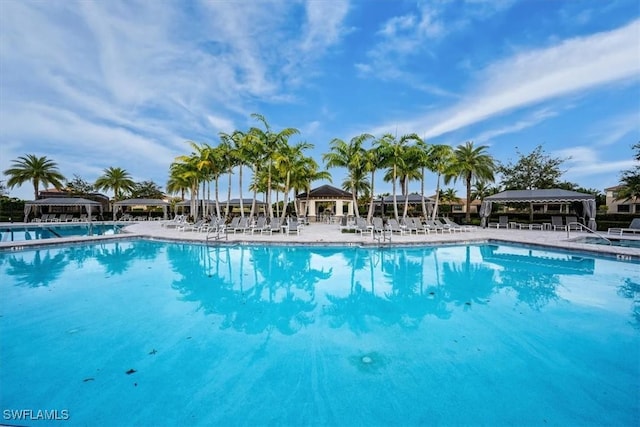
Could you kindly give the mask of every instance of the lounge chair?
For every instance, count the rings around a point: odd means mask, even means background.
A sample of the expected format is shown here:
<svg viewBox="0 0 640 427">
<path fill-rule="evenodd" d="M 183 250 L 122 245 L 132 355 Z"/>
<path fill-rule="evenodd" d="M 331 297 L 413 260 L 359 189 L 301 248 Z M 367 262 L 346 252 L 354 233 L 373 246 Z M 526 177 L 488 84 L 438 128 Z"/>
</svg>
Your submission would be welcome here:
<svg viewBox="0 0 640 427">
<path fill-rule="evenodd" d="M 405 228 L 404 229 L 406 233 L 410 234 L 414 233 L 417 234 L 417 228 L 413 220 L 414 219 L 410 217 L 406 217 L 402 219 L 402 223 L 401 226 Z"/>
<path fill-rule="evenodd" d="M 417 235 L 418 234 L 422 233 L 426 235 L 430 232 L 429 231 L 422 222 L 419 218 L 413 218 L 412 221 L 413 223 L 413 227 Z"/>
<path fill-rule="evenodd" d="M 566 216 L 565 219 L 565 223 L 569 229 L 570 230 L 581 230 L 582 228 L 576 216 Z"/>
<path fill-rule="evenodd" d="M 446 217 L 442 218 L 442 219 L 446 225 L 454 229 L 456 229 L 462 231 L 472 231 L 476 228 L 470 225 L 461 225 L 457 223 Z"/>
<path fill-rule="evenodd" d="M 567 229 L 567 225 L 564 224 L 563 221 L 562 217 L 558 216 L 552 216 L 551 219 L 552 229 L 555 231 L 559 230 L 564 231 L 568 230 Z"/>
<path fill-rule="evenodd" d="M 444 233 L 445 231 L 449 233 L 453 233 L 452 232 L 451 228 L 447 227 L 446 228 L 441 224 L 433 220 L 427 220 L 425 224 L 426 228 L 430 231 L 439 232 Z"/>
<path fill-rule="evenodd" d="M 236 234 L 239 232 L 243 233 L 247 231 L 248 227 L 248 219 L 247 217 L 235 217 L 232 221 L 228 228 L 228 231 L 233 233 Z M 239 219 L 235 222 L 235 226 L 233 221 L 237 218 Z"/>
<path fill-rule="evenodd" d="M 382 233 L 385 231 L 383 221 L 383 219 L 379 217 L 374 217 L 372 220 L 372 224 L 374 233 Z"/>
<path fill-rule="evenodd" d="M 390 218 L 387 222 L 387 228 L 393 233 L 399 233 L 401 236 L 409 232 L 399 224 L 397 220 Z"/>
<path fill-rule="evenodd" d="M 268 227 L 266 222 L 267 218 L 263 216 L 260 216 L 256 221 L 255 225 L 251 227 L 250 226 L 250 230 L 252 235 L 256 232 L 262 233 L 265 228 Z"/>
<path fill-rule="evenodd" d="M 365 219 L 360 217 L 358 217 L 357 219 L 356 217 L 355 229 L 356 233 L 361 233 L 362 236 L 366 233 L 370 233 L 373 237 L 373 228 L 372 226 L 368 226 Z"/>
<path fill-rule="evenodd" d="M 206 221 L 202 219 L 192 224 L 185 223 L 177 227 L 178 232 L 179 231 L 197 231 L 205 222 Z"/>
<path fill-rule="evenodd" d="M 436 225 L 442 226 L 444 230 L 449 230 L 451 233 L 456 232 L 462 232 L 464 231 L 462 227 L 456 224 L 454 225 L 453 226 L 446 222 L 444 218 L 440 219 L 437 219 L 434 221 Z"/>
<path fill-rule="evenodd" d="M 286 229 L 287 234 L 292 234 L 294 233 L 298 235 L 300 234 L 300 227 L 298 223 L 297 219 L 289 219 L 287 224 Z"/>
<path fill-rule="evenodd" d="M 497 223 L 489 223 L 489 228 L 494 227 L 498 229 L 500 228 L 504 228 L 508 229 L 509 225 L 508 216 L 499 216 L 499 222 Z"/>
<path fill-rule="evenodd" d="M 632 234 L 640 233 L 640 218 L 635 218 L 631 221 L 630 225 L 626 228 L 613 227 L 608 229 L 608 234 L 617 234 L 622 235 L 625 233 L 634 233 Z"/>
<path fill-rule="evenodd" d="M 269 224 L 262 230 L 262 233 L 267 233 L 271 234 L 274 232 L 281 232 L 282 227 L 280 222 L 280 218 L 279 217 L 275 217 L 271 219 Z"/>
</svg>

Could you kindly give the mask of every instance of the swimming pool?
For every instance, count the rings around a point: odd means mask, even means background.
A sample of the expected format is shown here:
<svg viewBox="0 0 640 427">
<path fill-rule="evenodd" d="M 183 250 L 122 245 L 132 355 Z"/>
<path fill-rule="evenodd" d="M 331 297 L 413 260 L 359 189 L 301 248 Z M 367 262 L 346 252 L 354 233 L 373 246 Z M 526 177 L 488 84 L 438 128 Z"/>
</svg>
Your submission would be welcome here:
<svg viewBox="0 0 640 427">
<path fill-rule="evenodd" d="M 120 233 L 120 227 L 114 224 L 94 223 L 58 225 L 45 224 L 33 226 L 4 226 L 0 227 L 0 242 L 36 240 L 65 237 L 76 236 L 111 235 Z"/>
<path fill-rule="evenodd" d="M 458 425 L 462 424 L 517 425 L 634 425 L 640 414 L 640 264 L 578 254 L 496 244 L 376 249 L 267 246 L 214 246 L 137 240 L 0 253 L 0 405 L 3 410 L 65 410 L 69 418 L 65 425 L 301 425 Z"/>
</svg>

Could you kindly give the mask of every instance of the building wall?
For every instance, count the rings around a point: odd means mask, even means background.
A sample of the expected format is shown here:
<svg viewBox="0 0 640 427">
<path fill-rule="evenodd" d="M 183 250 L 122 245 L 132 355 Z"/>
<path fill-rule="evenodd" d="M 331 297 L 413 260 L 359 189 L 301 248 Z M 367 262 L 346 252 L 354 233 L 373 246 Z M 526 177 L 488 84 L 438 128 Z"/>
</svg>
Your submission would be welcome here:
<svg viewBox="0 0 640 427">
<path fill-rule="evenodd" d="M 605 189 L 606 195 L 606 199 L 607 213 L 616 214 L 629 214 L 631 215 L 640 214 L 640 199 L 620 200 L 616 199 L 618 195 L 618 191 L 620 188 L 619 186 Z"/>
</svg>

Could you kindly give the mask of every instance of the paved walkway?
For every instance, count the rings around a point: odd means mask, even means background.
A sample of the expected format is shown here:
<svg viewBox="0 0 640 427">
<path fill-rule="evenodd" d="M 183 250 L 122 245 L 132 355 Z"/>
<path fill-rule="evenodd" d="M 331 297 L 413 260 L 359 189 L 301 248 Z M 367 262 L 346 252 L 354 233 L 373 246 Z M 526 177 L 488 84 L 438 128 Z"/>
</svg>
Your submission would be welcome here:
<svg viewBox="0 0 640 427">
<path fill-rule="evenodd" d="M 422 244 L 484 242 L 488 240 L 547 246 L 558 248 L 610 254 L 627 259 L 640 260 L 640 248 L 580 243 L 573 240 L 588 236 L 595 237 L 592 233 L 572 231 L 568 237 L 566 231 L 550 231 L 507 229 L 482 229 L 478 228 L 472 231 L 437 234 L 403 235 L 393 234 L 390 242 L 385 240 L 384 245 L 411 245 Z M 249 243 L 253 242 L 283 244 L 350 245 L 380 245 L 379 241 L 373 239 L 370 234 L 343 233 L 337 224 L 312 223 L 302 228 L 299 235 L 282 233 L 264 234 L 232 233 L 220 236 L 220 243 Z M 134 237 L 143 237 L 184 241 L 207 241 L 207 234 L 193 231 L 180 231 L 162 226 L 160 220 L 150 222 L 126 223 L 115 223 L 122 226 L 125 233 L 115 236 L 72 237 L 20 242 L 0 242 L 0 248 L 21 249 L 28 246 L 50 244 Z M 217 242 L 213 233 L 208 236 L 210 242 Z M 601 235 L 614 239 L 616 236 Z M 0 227 L 9 225 L 0 223 Z M 640 243 L 640 236 L 635 238 Z M 10 224 L 15 227 L 20 224 Z"/>
</svg>

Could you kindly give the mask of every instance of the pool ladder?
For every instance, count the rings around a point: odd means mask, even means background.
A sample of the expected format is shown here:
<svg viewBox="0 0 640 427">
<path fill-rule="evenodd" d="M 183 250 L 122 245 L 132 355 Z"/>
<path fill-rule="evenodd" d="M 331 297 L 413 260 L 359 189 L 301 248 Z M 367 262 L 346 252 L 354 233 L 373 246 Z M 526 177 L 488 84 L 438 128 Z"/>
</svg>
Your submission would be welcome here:
<svg viewBox="0 0 640 427">
<path fill-rule="evenodd" d="M 594 230 L 578 222 L 571 222 L 566 225 L 567 234 L 567 238 L 569 238 L 570 234 L 570 230 L 572 226 L 578 226 L 580 229 L 588 231 L 592 233 L 598 237 L 604 240 L 609 244 L 607 245 L 612 245 L 612 244 L 611 240 Z"/>
</svg>

